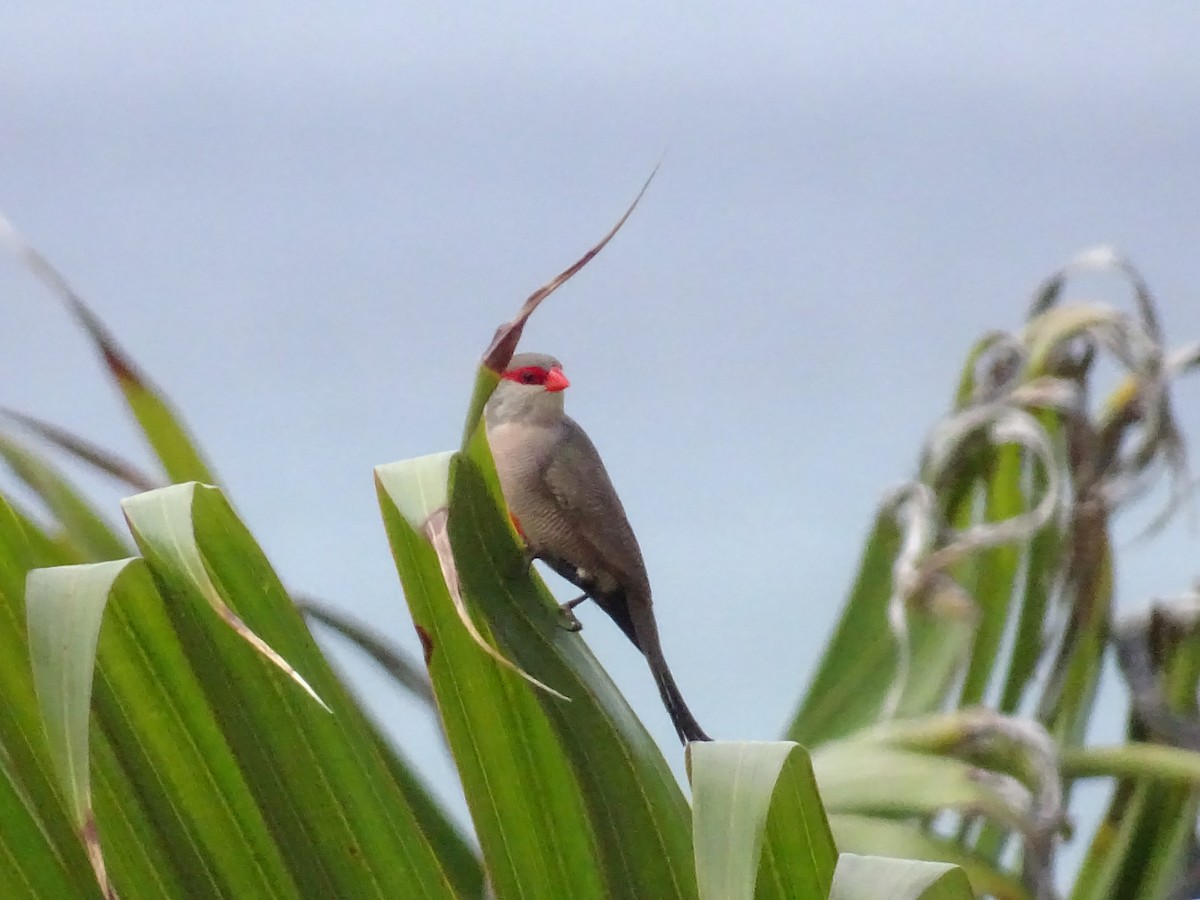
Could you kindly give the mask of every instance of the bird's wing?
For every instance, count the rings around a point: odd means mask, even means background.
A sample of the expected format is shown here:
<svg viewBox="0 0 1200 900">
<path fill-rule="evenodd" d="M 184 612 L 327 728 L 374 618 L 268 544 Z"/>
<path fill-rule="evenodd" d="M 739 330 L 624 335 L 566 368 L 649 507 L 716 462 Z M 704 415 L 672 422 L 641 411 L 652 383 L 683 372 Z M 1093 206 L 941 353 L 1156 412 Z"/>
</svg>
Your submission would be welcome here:
<svg viewBox="0 0 1200 900">
<path fill-rule="evenodd" d="M 584 431 L 570 417 L 564 417 L 564 433 L 543 474 L 544 483 L 558 505 L 570 519 L 577 530 L 577 536 L 586 543 L 622 583 L 641 586 L 647 580 L 639 545 L 617 494 L 594 446 Z"/>
</svg>

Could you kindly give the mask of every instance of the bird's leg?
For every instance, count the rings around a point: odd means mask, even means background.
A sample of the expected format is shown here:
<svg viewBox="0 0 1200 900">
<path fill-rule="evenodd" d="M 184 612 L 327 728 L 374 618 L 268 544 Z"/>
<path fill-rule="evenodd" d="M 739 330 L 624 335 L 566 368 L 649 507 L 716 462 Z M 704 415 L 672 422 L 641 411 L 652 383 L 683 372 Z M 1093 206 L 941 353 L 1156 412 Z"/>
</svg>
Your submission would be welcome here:
<svg viewBox="0 0 1200 900">
<path fill-rule="evenodd" d="M 574 608 L 590 598 L 588 594 L 584 593 L 578 597 L 566 603 L 560 605 L 561 626 L 566 630 L 573 632 L 581 631 L 583 627 L 574 612 Z"/>
</svg>

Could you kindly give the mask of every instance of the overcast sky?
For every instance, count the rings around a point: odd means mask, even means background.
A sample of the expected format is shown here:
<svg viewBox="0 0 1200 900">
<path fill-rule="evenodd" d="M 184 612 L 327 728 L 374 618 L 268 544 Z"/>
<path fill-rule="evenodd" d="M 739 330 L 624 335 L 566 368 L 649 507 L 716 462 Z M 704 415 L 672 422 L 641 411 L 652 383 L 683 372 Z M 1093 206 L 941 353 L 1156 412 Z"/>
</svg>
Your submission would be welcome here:
<svg viewBox="0 0 1200 900">
<path fill-rule="evenodd" d="M 946 408 L 967 346 L 986 328 L 1016 328 L 1037 281 L 1080 249 L 1105 241 L 1129 253 L 1158 293 L 1173 344 L 1198 338 L 1200 5 L 824 3 L 819 12 L 781 3 L 643 5 L 433 4 L 254 5 L 194 3 L 113 7 L 9 2 L 0 13 L 0 208 L 61 269 L 184 412 L 251 527 L 289 584 L 356 612 L 416 649 L 377 511 L 371 466 L 455 445 L 477 360 L 500 320 L 610 228 L 659 158 L 663 167 L 634 217 L 606 252 L 538 312 L 522 346 L 559 355 L 571 380 L 567 408 L 599 445 L 644 547 L 668 659 L 698 719 L 717 737 L 767 739 L 781 733 L 834 620 L 879 496 L 913 471 L 922 435 Z M 81 335 L 55 300 L 9 258 L 0 260 L 0 402 L 61 423 L 139 459 L 145 455 Z M 1158 545 L 1134 548 L 1119 572 L 1123 610 L 1186 586 L 1195 575 L 1195 537 L 1179 529 Z M 596 609 L 585 611 L 586 636 L 673 760 L 675 740 L 643 661 Z M 400 743 L 446 791 L 453 780 L 427 715 L 351 659 L 357 680 Z M 1110 690 L 1098 736 L 1119 739 L 1124 708 Z M 1194 388 L 1178 395 L 1193 434 L 1199 421 Z M 1086 282 L 1090 294 L 1124 300 L 1112 282 Z"/>
</svg>

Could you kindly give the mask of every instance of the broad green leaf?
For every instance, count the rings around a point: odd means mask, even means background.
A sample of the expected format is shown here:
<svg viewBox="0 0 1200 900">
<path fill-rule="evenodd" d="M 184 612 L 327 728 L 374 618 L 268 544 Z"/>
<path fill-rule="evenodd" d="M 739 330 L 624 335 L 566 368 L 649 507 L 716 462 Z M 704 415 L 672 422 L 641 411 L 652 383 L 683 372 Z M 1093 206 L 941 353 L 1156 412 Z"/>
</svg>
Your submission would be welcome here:
<svg viewBox="0 0 1200 900">
<path fill-rule="evenodd" d="M 749 900 L 771 898 L 783 900 L 826 900 L 837 857 L 806 752 L 793 742 L 714 742 L 689 745 L 689 766 L 693 790 L 693 839 L 700 900 Z"/>
<path fill-rule="evenodd" d="M 92 800 L 89 746 L 89 721 L 97 643 L 109 590 L 132 560 L 123 560 L 57 569 L 35 569 L 28 574 L 26 593 L 29 650 L 34 683 L 53 763 L 71 818 L 80 834 L 102 892 L 113 895 L 103 857 Z"/>
<path fill-rule="evenodd" d="M 974 900 L 970 885 L 962 870 L 948 864 L 891 859 L 843 853 L 838 862 L 828 900 Z"/>
<path fill-rule="evenodd" d="M 14 875 L 28 864 L 20 848 L 36 838 L 30 830 L 36 828 L 49 841 L 59 862 L 80 892 L 99 891 L 60 788 L 46 737 L 29 661 L 25 607 L 25 585 L 27 572 L 36 565 L 57 562 L 58 549 L 31 523 L 0 497 L 0 608 L 0 660 L 8 661 L 0 667 L 0 761 L 13 796 L 7 801 L 12 811 L 11 828 L 0 828 L 0 853 L 13 858 Z M 29 861 L 37 860 L 37 850 L 29 846 Z M 27 813 L 15 808 L 18 801 Z"/>
<path fill-rule="evenodd" d="M 126 799 L 124 810 L 137 801 L 169 865 L 169 871 L 157 870 L 164 878 L 172 874 L 190 893 L 213 897 L 291 898 L 300 896 L 231 751 L 146 570 L 140 560 L 126 569 L 110 590 L 105 625 L 101 635 L 93 708 L 114 755 L 137 800 Z M 125 886 L 120 882 L 123 897 L 144 889 L 141 883 Z M 70 569 L 56 569 L 47 573 L 68 579 Z M 99 812 L 102 839 L 106 834 L 104 809 Z"/>
<path fill-rule="evenodd" d="M 371 722 L 365 722 L 373 730 L 377 752 L 401 791 L 421 832 L 434 848 L 446 878 L 458 897 L 475 898 L 483 896 L 485 875 L 477 851 L 460 832 L 431 793 L 428 786 L 408 760 L 404 759 Z"/>
<path fill-rule="evenodd" d="M 29 607 L 31 647 L 36 672 L 46 667 L 48 681 L 62 685 L 43 706 L 51 746 L 68 759 L 59 764 L 96 871 L 107 871 L 124 899 L 173 897 L 202 893 L 206 896 L 288 896 L 286 871 L 271 865 L 272 848 L 259 820 L 257 836 L 242 826 L 237 817 L 254 819 L 258 812 L 245 802 L 245 786 L 216 805 L 210 798 L 228 783 L 227 750 L 210 740 L 217 727 L 197 727 L 212 716 L 192 678 L 169 629 L 161 625 L 161 603 L 138 559 L 36 570 L 30 574 Z M 102 615 L 108 623 L 98 636 L 101 663 L 96 667 L 97 634 Z M 89 697 L 84 687 L 94 669 L 95 692 Z M 70 702 L 70 717 L 55 705 Z M 95 790 L 89 790 L 88 770 L 95 775 Z M 88 707 L 97 709 L 90 729 Z"/>
<path fill-rule="evenodd" d="M 449 897 L 453 895 L 434 848 L 421 831 L 399 785 L 395 783 L 362 714 L 331 671 L 266 559 L 217 489 L 192 484 L 169 487 L 126 500 L 123 505 L 133 534 L 152 571 L 187 659 L 203 688 L 208 702 L 300 893 L 306 897 Z M 250 629 L 298 670 L 329 707 L 329 713 L 213 613 L 213 592 Z"/>
<path fill-rule="evenodd" d="M 36 690 L 56 772 L 76 827 L 83 828 L 91 809 L 88 739 L 91 696 L 97 643 L 105 605 L 112 582 L 133 560 L 123 560 L 60 569 L 35 569 L 29 573 L 26 592 L 26 608 L 31 664 Z"/>
<path fill-rule="evenodd" d="M 211 577 L 195 531 L 193 500 L 197 493 L 217 490 L 192 483 L 187 483 L 140 494 L 123 502 L 127 517 L 144 552 L 147 544 L 159 551 L 174 565 L 226 625 L 265 659 L 285 673 L 318 703 L 324 707 L 325 703 L 298 671 L 240 618 L 218 590 Z"/>
</svg>

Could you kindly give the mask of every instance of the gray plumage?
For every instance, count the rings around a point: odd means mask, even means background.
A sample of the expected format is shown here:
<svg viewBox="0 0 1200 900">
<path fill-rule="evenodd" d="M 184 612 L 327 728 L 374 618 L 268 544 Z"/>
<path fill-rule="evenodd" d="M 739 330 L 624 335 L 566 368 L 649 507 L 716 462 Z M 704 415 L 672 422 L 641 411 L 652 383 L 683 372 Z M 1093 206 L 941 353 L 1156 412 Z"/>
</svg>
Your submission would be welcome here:
<svg viewBox="0 0 1200 900">
<path fill-rule="evenodd" d="M 640 549 L 622 505 L 596 449 L 582 428 L 564 413 L 563 390 L 567 384 L 557 360 L 545 354 L 516 354 L 484 411 L 487 433 L 505 497 L 534 557 L 539 558 L 597 602 L 646 657 L 664 703 L 681 741 L 709 740 L 686 705 L 666 663 L 653 614 L 651 590 Z"/>
</svg>

